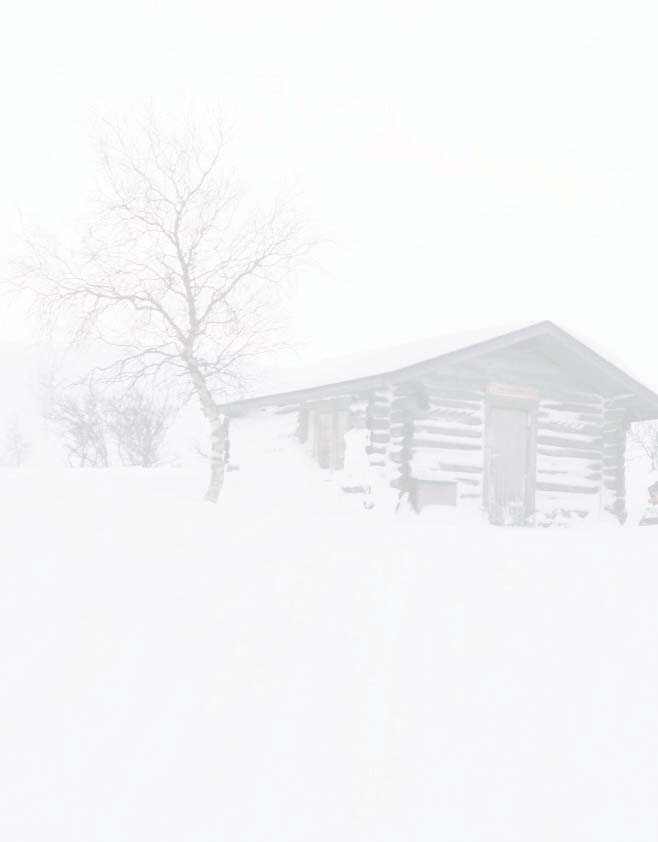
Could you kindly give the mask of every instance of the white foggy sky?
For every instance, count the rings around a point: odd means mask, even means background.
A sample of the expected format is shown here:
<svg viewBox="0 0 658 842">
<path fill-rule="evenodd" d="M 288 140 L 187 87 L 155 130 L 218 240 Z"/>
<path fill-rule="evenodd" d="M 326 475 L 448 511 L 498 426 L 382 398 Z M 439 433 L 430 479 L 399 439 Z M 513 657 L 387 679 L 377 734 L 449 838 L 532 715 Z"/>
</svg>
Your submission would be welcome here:
<svg viewBox="0 0 658 842">
<path fill-rule="evenodd" d="M 308 356 L 327 355 L 500 323 L 550 318 L 609 349 L 649 384 L 658 388 L 657 313 L 658 120 L 656 110 L 658 16 L 651 3 L 539 2 L 301 2 L 64 2 L 14 3 L 4 10 L 0 50 L 3 125 L 0 134 L 0 242 L 10 249 L 18 213 L 60 224 L 79 209 L 92 174 L 88 136 L 90 116 L 128 107 L 146 98 L 167 107 L 191 97 L 201 103 L 220 104 L 233 127 L 234 155 L 241 175 L 265 194 L 292 185 L 315 229 L 336 244 L 322 249 L 302 280 L 293 306 L 297 339 L 308 341 Z M 24 340 L 27 331 L 16 317 L 3 317 L 4 340 Z"/>
</svg>

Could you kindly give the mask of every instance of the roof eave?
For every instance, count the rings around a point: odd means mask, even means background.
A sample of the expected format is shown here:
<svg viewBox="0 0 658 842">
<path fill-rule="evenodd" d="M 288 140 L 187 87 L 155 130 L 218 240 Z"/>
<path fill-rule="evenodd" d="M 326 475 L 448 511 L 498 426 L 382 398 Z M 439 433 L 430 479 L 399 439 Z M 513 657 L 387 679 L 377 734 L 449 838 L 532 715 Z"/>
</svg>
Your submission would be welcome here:
<svg viewBox="0 0 658 842">
<path fill-rule="evenodd" d="M 631 421 L 658 419 L 658 395 L 557 325 L 550 321 L 543 321 L 483 341 L 393 370 L 363 377 L 323 384 L 311 387 L 238 400 L 225 403 L 222 407 L 227 414 L 239 413 L 252 409 L 270 406 L 281 406 L 339 396 L 347 391 L 355 392 L 387 387 L 408 377 L 434 370 L 439 363 L 450 365 L 466 361 L 487 352 L 505 349 L 518 343 L 541 336 L 551 336 L 587 362 L 600 370 L 608 377 L 619 384 L 620 389 L 632 392 L 638 398 L 633 403 L 634 412 Z"/>
</svg>

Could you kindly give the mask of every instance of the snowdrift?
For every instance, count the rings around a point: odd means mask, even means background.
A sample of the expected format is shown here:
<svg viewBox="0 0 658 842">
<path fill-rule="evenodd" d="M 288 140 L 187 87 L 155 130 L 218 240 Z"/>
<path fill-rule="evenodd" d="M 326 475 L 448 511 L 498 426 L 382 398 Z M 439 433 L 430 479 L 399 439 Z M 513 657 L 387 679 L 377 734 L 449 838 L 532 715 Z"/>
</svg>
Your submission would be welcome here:
<svg viewBox="0 0 658 842">
<path fill-rule="evenodd" d="M 0 472 L 1 563 L 0 838 L 14 842 L 147 842 L 419 840 L 655 842 L 658 835 L 658 577 L 657 530 L 619 527 L 547 531 L 439 524 L 423 519 L 368 512 L 286 454 L 253 443 L 254 459 L 228 475 L 225 498 L 217 509 L 198 502 L 205 478 L 199 470 L 9 471 Z M 282 494 L 278 481 L 284 458 L 289 480 Z"/>
</svg>

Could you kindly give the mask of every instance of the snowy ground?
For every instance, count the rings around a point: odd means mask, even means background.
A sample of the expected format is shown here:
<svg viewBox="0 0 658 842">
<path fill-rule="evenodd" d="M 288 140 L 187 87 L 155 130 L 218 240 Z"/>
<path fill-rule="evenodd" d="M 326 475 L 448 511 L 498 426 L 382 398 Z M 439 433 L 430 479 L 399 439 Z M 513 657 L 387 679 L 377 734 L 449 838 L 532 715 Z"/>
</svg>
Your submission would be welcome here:
<svg viewBox="0 0 658 842">
<path fill-rule="evenodd" d="M 228 476 L 225 498 L 217 509 L 198 502 L 205 478 L 199 470 L 0 471 L 2 546 L 0 605 L 0 838 L 13 842 L 133 842 L 425 840 L 655 842 L 658 832 L 658 529 L 507 530 L 476 525 L 466 528 L 360 510 L 357 501 L 289 460 L 289 453 L 272 453 L 266 470 L 249 463 Z M 283 469 L 288 480 L 283 494 L 277 484 Z"/>
</svg>

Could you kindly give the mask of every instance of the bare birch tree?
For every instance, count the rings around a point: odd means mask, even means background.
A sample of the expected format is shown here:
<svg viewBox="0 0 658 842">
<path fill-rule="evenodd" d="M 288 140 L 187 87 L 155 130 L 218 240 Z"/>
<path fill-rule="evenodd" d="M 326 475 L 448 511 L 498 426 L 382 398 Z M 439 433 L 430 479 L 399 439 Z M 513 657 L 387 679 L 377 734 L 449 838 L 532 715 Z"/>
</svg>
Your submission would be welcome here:
<svg viewBox="0 0 658 842">
<path fill-rule="evenodd" d="M 650 465 L 651 471 L 658 471 L 658 422 L 649 421 L 633 424 L 629 432 L 629 440 L 634 447 L 648 459 Z"/>
<path fill-rule="evenodd" d="M 221 404 L 244 389 L 250 360 L 275 348 L 280 337 L 276 315 L 282 287 L 302 249 L 298 225 L 281 204 L 264 214 L 252 211 L 225 168 L 223 136 L 219 122 L 184 121 L 172 127 L 148 115 L 127 131 L 114 125 L 107 130 L 101 149 L 101 191 L 85 232 L 77 246 L 68 252 L 31 244 L 22 277 L 32 294 L 43 325 L 65 325 L 74 340 L 100 339 L 117 353 L 113 363 L 95 370 L 94 377 L 113 385 L 122 382 L 135 385 L 149 378 L 167 382 L 167 387 L 178 386 L 184 398 L 197 397 L 210 430 L 210 478 L 205 500 L 216 502 L 224 480 L 224 429 Z"/>
</svg>

